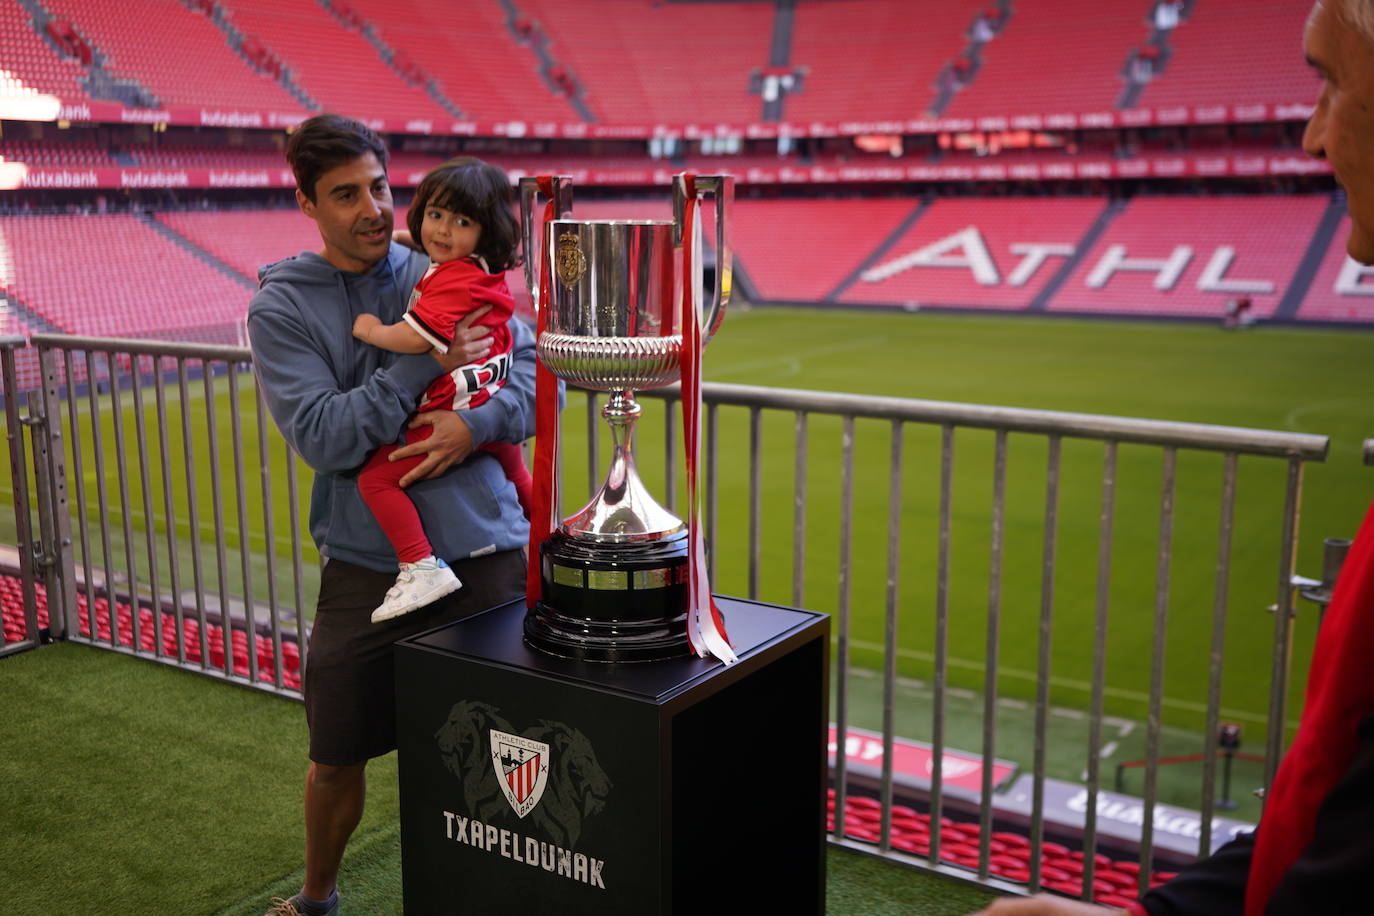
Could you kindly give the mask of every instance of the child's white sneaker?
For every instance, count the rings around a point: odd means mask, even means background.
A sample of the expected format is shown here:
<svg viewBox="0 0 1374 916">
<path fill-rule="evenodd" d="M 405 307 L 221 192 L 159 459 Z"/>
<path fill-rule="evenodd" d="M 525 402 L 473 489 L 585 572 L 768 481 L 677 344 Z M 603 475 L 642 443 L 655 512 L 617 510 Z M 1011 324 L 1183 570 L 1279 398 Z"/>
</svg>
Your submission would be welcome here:
<svg viewBox="0 0 1374 916">
<path fill-rule="evenodd" d="M 413 563 L 402 562 L 394 585 L 388 591 L 383 602 L 371 615 L 371 622 L 377 623 L 397 617 L 424 606 L 458 589 L 461 583 L 451 569 L 442 559 L 431 556 L 423 560 Z"/>
</svg>

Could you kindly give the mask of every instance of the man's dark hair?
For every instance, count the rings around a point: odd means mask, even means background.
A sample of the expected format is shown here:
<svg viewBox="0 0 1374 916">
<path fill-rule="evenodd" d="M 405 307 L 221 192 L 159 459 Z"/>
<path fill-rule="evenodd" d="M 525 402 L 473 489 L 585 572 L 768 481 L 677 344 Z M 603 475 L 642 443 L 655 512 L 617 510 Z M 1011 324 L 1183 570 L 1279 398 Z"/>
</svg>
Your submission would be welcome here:
<svg viewBox="0 0 1374 916">
<path fill-rule="evenodd" d="M 437 206 L 473 219 L 482 227 L 474 253 L 484 259 L 489 270 L 499 273 L 518 265 L 519 228 L 511 208 L 513 194 L 509 178 L 500 168 L 472 157 L 459 157 L 448 161 L 432 170 L 422 179 L 407 214 L 407 226 L 416 245 L 421 245 L 421 230 L 426 209 Z"/>
<path fill-rule="evenodd" d="M 388 164 L 388 153 L 382 140 L 373 130 L 357 120 L 334 114 L 321 114 L 301 122 L 291 135 L 285 150 L 286 159 L 294 174 L 298 187 L 310 201 L 316 202 L 316 183 L 325 172 L 359 158 L 371 151 L 385 172 Z"/>
</svg>

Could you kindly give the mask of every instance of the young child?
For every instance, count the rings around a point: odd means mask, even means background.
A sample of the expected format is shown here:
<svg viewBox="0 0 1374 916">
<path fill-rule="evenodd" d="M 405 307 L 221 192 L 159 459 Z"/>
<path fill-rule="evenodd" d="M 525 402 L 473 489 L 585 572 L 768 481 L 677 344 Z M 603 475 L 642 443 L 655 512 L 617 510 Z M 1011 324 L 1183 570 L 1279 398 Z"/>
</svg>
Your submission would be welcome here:
<svg viewBox="0 0 1374 916">
<path fill-rule="evenodd" d="M 492 307 L 477 322 L 490 329 L 491 351 L 482 363 L 467 365 L 436 379 L 425 392 L 417 411 L 473 408 L 485 402 L 506 381 L 512 338 L 507 326 L 514 304 L 503 273 L 515 264 L 519 229 L 510 209 L 511 188 L 508 177 L 498 168 L 468 156 L 448 161 L 424 176 L 406 218 L 410 236 L 434 261 L 416 287 L 402 321 L 385 327 L 375 315 L 361 314 L 354 323 L 353 337 L 394 353 L 421 353 L 433 348 L 446 353 L 457 323 L 484 304 Z M 375 624 L 420 608 L 459 588 L 461 584 L 444 560 L 435 556 L 416 509 L 398 481 L 424 458 L 420 455 L 391 463 L 387 458 L 399 445 L 380 448 L 362 467 L 358 481 L 360 493 L 394 547 L 401 566 L 395 583 L 370 618 Z M 499 459 L 528 516 L 533 482 L 518 444 L 492 443 L 481 448 Z M 407 444 L 429 436 L 432 426 L 406 430 Z"/>
</svg>

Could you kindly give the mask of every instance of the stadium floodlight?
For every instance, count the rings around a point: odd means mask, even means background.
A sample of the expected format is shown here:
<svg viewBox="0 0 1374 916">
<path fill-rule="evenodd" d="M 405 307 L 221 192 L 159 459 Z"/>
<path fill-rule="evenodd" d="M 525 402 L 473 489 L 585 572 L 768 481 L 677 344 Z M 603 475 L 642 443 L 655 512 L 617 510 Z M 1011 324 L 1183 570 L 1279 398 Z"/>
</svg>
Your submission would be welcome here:
<svg viewBox="0 0 1374 916">
<path fill-rule="evenodd" d="M 0 158 L 0 190 L 14 190 L 23 186 L 28 172 L 28 166 L 23 163 L 6 161 Z"/>
<path fill-rule="evenodd" d="M 60 99 L 55 96 L 39 92 L 26 84 L 7 70 L 0 69 L 0 120 L 31 121 L 57 121 L 61 106 Z"/>
</svg>

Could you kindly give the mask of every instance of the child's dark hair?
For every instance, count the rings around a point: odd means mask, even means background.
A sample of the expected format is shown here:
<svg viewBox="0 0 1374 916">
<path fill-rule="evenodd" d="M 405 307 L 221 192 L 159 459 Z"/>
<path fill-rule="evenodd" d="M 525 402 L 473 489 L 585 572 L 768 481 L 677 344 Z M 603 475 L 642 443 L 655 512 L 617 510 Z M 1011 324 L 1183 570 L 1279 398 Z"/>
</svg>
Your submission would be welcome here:
<svg viewBox="0 0 1374 916">
<path fill-rule="evenodd" d="M 474 253 L 484 259 L 490 272 L 499 273 L 518 265 L 519 228 L 512 211 L 513 194 L 509 178 L 500 168 L 472 157 L 458 157 L 432 170 L 421 181 L 407 214 L 407 226 L 416 245 L 420 245 L 425 209 L 436 206 L 464 215 L 478 222 L 481 232 Z"/>
<path fill-rule="evenodd" d="M 316 183 L 325 172 L 372 152 L 384 171 L 388 164 L 388 155 L 384 143 L 376 133 L 357 120 L 334 114 L 322 114 L 303 121 L 292 133 L 286 147 L 285 155 L 296 179 L 298 187 L 310 201 L 316 202 Z"/>
</svg>

